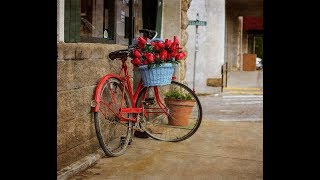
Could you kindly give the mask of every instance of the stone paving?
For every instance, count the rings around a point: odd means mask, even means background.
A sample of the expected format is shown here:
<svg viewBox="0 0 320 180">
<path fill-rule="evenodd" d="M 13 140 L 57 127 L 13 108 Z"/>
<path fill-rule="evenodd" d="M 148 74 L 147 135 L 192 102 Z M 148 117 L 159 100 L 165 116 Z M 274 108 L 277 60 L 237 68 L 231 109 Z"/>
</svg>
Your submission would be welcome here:
<svg viewBox="0 0 320 180">
<path fill-rule="evenodd" d="M 212 95 L 208 96 L 199 97 L 202 103 L 204 114 L 202 124 L 196 133 L 190 138 L 181 142 L 174 143 L 158 141 L 151 138 L 145 139 L 134 138 L 132 143 L 124 155 L 117 157 L 103 157 L 95 164 L 86 170 L 68 179 L 76 180 L 85 179 L 93 180 L 122 179 L 128 180 L 153 179 L 184 179 L 182 180 L 195 179 L 263 179 L 263 138 L 262 103 L 262 96 L 256 96 L 253 98 L 247 96 L 237 97 L 231 101 L 224 98 L 227 96 L 219 96 Z M 237 122 L 236 117 L 239 117 Z"/>
</svg>

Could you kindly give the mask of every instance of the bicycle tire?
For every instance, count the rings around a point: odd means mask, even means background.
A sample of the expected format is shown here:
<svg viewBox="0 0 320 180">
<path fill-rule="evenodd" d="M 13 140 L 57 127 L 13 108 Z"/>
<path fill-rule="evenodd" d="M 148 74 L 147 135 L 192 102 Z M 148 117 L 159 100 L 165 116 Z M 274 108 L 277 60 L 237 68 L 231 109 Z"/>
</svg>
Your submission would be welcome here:
<svg viewBox="0 0 320 180">
<path fill-rule="evenodd" d="M 103 83 L 102 88 L 100 95 L 100 106 L 98 111 L 94 113 L 95 128 L 98 140 L 101 147 L 106 155 L 113 157 L 122 155 L 126 150 L 129 143 L 131 139 L 132 133 L 132 128 L 133 124 L 131 121 L 121 122 L 117 116 L 115 116 L 115 113 L 118 113 L 121 105 L 120 99 L 122 99 L 122 95 L 124 92 L 124 101 L 122 107 L 131 107 L 131 102 L 130 97 L 128 93 L 119 79 L 111 77 L 109 78 Z M 128 117 L 131 116 L 128 112 Z"/>
<path fill-rule="evenodd" d="M 148 98 L 154 98 L 153 104 L 145 105 L 146 120 L 145 127 L 145 132 L 151 137 L 157 140 L 175 142 L 181 141 L 191 137 L 198 129 L 201 123 L 202 119 L 202 107 L 200 102 L 197 96 L 190 88 L 185 85 L 178 82 L 172 81 L 170 85 L 157 86 L 160 98 L 162 102 L 166 109 L 170 109 L 169 106 L 164 103 L 164 94 L 170 89 L 178 89 L 191 96 L 195 104 L 192 109 L 192 114 L 191 112 L 190 118 L 183 118 L 189 120 L 188 124 L 182 125 L 172 125 L 171 119 L 175 119 L 176 115 L 173 110 L 169 110 L 170 113 L 169 116 L 164 113 L 154 113 L 159 111 L 159 105 L 156 100 L 154 91 L 155 87 L 144 87 L 140 92 L 137 99 L 136 103 L 137 107 L 142 107 L 142 101 L 144 101 Z"/>
</svg>

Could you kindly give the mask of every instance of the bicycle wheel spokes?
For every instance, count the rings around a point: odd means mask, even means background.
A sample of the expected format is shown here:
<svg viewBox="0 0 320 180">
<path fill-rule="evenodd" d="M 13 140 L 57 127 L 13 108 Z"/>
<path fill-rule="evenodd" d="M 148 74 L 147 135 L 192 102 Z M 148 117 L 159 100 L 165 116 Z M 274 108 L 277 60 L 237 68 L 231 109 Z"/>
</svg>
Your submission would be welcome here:
<svg viewBox="0 0 320 180">
<path fill-rule="evenodd" d="M 131 103 L 128 95 L 123 86 L 118 79 L 114 78 L 109 78 L 104 84 L 100 96 L 100 104 L 99 111 L 94 113 L 95 126 L 98 139 L 101 146 L 106 155 L 111 156 L 117 156 L 122 155 L 125 151 L 128 145 L 129 141 L 131 137 L 132 123 L 127 121 L 122 121 L 118 118 L 118 114 L 122 104 L 123 107 L 131 107 Z"/>
<path fill-rule="evenodd" d="M 181 141 L 186 139 L 192 136 L 197 130 L 200 125 L 202 117 L 202 110 L 201 105 L 199 100 L 192 90 L 186 86 L 180 83 L 176 82 L 172 82 L 172 84 L 167 85 L 163 86 L 159 86 L 154 88 L 145 88 L 141 91 L 137 101 L 137 106 L 141 107 L 142 103 L 141 103 L 144 99 L 144 95 L 146 95 L 146 98 L 155 98 L 154 103 L 148 103 L 145 106 L 146 119 L 145 128 L 147 133 L 152 137 L 159 140 L 168 141 Z M 191 97 L 191 100 L 183 102 L 186 106 L 182 105 L 182 100 L 175 101 L 165 98 L 165 94 L 170 91 L 172 92 L 173 89 L 181 93 Z"/>
<path fill-rule="evenodd" d="M 117 153 L 122 151 L 123 145 L 125 143 L 123 137 L 124 139 L 127 135 L 127 127 L 124 127 L 128 125 L 126 124 L 122 124 L 116 120 L 110 120 L 106 119 L 105 121 L 102 121 L 103 125 L 101 124 L 100 124 L 102 132 L 102 138 L 105 145 L 108 149 L 110 151 L 113 153 Z"/>
<path fill-rule="evenodd" d="M 104 94 L 106 94 L 108 96 L 106 100 L 108 100 L 108 102 L 106 104 L 109 106 L 114 106 L 112 110 L 116 110 L 116 109 L 120 107 L 120 105 L 118 103 L 117 98 L 120 98 L 120 100 L 122 95 L 122 91 L 119 87 L 120 84 L 114 81 L 110 81 L 108 80 L 107 79 L 106 84 L 107 82 L 105 91 L 106 90 Z M 116 111 L 112 111 L 114 112 Z"/>
</svg>

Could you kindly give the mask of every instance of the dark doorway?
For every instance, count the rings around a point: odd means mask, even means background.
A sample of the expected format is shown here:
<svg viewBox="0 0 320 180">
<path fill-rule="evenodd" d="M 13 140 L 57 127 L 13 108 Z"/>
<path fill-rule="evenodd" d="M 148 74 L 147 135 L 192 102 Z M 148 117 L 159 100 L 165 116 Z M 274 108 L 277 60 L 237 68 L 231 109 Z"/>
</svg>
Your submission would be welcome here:
<svg viewBox="0 0 320 180">
<path fill-rule="evenodd" d="M 157 9 L 158 0 L 142 0 L 142 7 L 143 25 L 143 29 L 157 30 L 156 29 L 157 11 L 158 7 Z"/>
<path fill-rule="evenodd" d="M 262 59 L 263 59 L 263 32 L 261 31 L 248 31 L 248 52 L 253 54 L 257 54 L 257 58 L 258 57 Z"/>
</svg>

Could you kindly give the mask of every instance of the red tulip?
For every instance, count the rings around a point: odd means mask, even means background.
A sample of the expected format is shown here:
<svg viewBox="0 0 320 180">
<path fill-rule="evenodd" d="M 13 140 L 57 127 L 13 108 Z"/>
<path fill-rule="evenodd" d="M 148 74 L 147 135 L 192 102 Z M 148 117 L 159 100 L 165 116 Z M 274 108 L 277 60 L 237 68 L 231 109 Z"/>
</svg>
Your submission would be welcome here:
<svg viewBox="0 0 320 180">
<path fill-rule="evenodd" d="M 160 60 L 164 61 L 167 57 L 167 51 L 163 49 L 163 50 L 160 51 Z"/>
<path fill-rule="evenodd" d="M 152 53 L 147 52 L 146 54 L 145 52 L 145 56 L 147 61 L 152 63 L 154 61 L 154 57 Z"/>
<path fill-rule="evenodd" d="M 146 61 L 145 59 L 143 62 L 144 65 L 147 65 L 148 63 L 147 59 Z"/>
<path fill-rule="evenodd" d="M 133 57 L 135 58 L 139 58 L 140 59 L 142 55 L 141 54 L 139 50 L 135 49 L 133 49 L 132 53 L 133 51 Z"/>
<path fill-rule="evenodd" d="M 173 51 L 179 49 L 180 49 L 179 44 L 175 43 L 176 42 L 173 42 L 170 47 L 170 50 Z"/>
<path fill-rule="evenodd" d="M 172 42 L 171 40 L 167 39 L 165 39 L 165 47 L 169 48 L 171 46 Z"/>
<path fill-rule="evenodd" d="M 155 44 L 154 49 L 156 51 L 160 51 L 160 46 L 159 48 L 158 44 Z"/>
<path fill-rule="evenodd" d="M 174 36 L 174 41 L 172 41 L 176 44 L 179 44 L 179 42 L 176 36 Z"/>
<path fill-rule="evenodd" d="M 156 42 L 154 48 L 155 51 L 161 51 L 165 46 L 163 42 Z"/>
<path fill-rule="evenodd" d="M 162 42 L 158 42 L 156 43 L 160 49 L 163 49 L 165 46 L 166 45 Z"/>
<path fill-rule="evenodd" d="M 160 57 L 159 53 L 155 53 L 154 55 L 154 59 L 159 59 Z"/>
<path fill-rule="evenodd" d="M 136 66 L 140 66 L 141 64 L 141 62 L 139 58 L 133 58 L 135 59 L 131 60 L 131 63 Z"/>
<path fill-rule="evenodd" d="M 170 50 L 173 51 L 175 50 L 175 44 L 173 42 L 170 47 Z"/>
<path fill-rule="evenodd" d="M 174 35 L 173 41 L 166 38 L 164 42 L 158 41 L 147 43 L 149 39 L 141 37 L 138 38 L 137 47 L 136 49 L 132 50 L 132 55 L 130 56 L 134 59 L 131 61 L 135 66 L 139 66 L 142 64 L 146 65 L 148 64 L 155 63 L 155 61 L 159 61 L 159 59 L 163 62 L 172 60 L 172 58 L 175 58 L 175 60 L 181 60 L 185 58 L 186 54 L 179 49 L 182 49 L 179 44 L 178 38 Z"/>
<path fill-rule="evenodd" d="M 175 43 L 179 44 L 179 40 L 178 40 L 177 36 L 173 36 L 173 42 L 177 42 Z"/>
<path fill-rule="evenodd" d="M 184 58 L 186 55 L 184 52 L 179 52 L 181 53 L 177 53 L 177 55 L 175 57 L 176 60 L 180 60 Z"/>
<path fill-rule="evenodd" d="M 177 50 L 175 49 L 173 49 L 170 54 L 172 58 L 173 57 L 174 58 L 176 56 L 177 52 Z"/>
<path fill-rule="evenodd" d="M 138 43 L 137 43 L 140 48 L 143 49 L 146 44 L 147 44 L 147 40 L 141 37 L 138 38 Z"/>
</svg>

